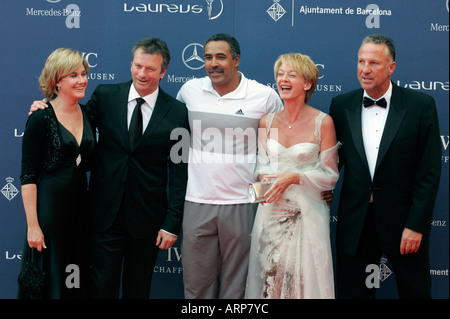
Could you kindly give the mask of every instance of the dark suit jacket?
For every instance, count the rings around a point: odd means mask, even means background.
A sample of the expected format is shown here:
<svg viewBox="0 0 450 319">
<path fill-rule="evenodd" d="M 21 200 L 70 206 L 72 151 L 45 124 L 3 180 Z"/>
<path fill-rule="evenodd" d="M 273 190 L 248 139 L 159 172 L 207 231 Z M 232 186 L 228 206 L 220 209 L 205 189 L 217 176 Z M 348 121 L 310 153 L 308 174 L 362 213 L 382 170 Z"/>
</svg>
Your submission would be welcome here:
<svg viewBox="0 0 450 319">
<path fill-rule="evenodd" d="M 337 228 L 337 248 L 348 254 L 356 253 L 372 191 L 376 228 L 379 242 L 384 253 L 399 254 L 402 231 L 405 227 L 421 233 L 429 233 L 435 199 L 439 183 L 441 167 L 441 152 L 439 127 L 435 102 L 431 96 L 392 84 L 393 88 L 390 107 L 379 150 L 373 181 L 371 179 L 365 153 L 362 134 L 361 116 L 363 88 L 333 98 L 330 108 L 330 114 L 334 121 L 338 140 L 343 144 L 340 150 L 340 165 L 344 167 L 343 183 L 340 195 Z"/>
<path fill-rule="evenodd" d="M 114 221 L 121 204 L 125 205 L 126 224 L 132 236 L 138 238 L 145 238 L 161 228 L 176 235 L 180 231 L 187 179 L 187 162 L 177 163 L 171 160 L 170 153 L 172 146 L 179 142 L 180 136 L 176 136 L 172 141 L 170 137 L 172 130 L 179 128 L 189 129 L 187 110 L 185 105 L 167 94 L 160 88 L 154 109 L 148 126 L 139 142 L 134 149 L 130 147 L 127 124 L 127 100 L 132 80 L 126 83 L 107 85 L 98 85 L 86 107 L 95 111 L 99 137 L 94 156 L 94 163 L 90 178 L 90 196 L 93 231 L 105 231 Z"/>
</svg>

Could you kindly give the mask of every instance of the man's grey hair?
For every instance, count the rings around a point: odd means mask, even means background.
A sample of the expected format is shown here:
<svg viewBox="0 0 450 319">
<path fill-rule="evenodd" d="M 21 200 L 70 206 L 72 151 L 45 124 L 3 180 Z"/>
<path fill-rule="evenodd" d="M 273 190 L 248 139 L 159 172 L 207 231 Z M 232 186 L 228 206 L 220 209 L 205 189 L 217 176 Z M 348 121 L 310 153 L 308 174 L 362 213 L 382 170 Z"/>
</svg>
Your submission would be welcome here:
<svg viewBox="0 0 450 319">
<path fill-rule="evenodd" d="M 381 34 L 373 34 L 364 38 L 362 42 L 362 44 L 372 43 L 375 44 L 384 44 L 388 47 L 388 51 L 394 62 L 395 60 L 395 54 L 396 56 L 395 47 L 393 41 L 391 38 L 385 35 Z"/>
</svg>

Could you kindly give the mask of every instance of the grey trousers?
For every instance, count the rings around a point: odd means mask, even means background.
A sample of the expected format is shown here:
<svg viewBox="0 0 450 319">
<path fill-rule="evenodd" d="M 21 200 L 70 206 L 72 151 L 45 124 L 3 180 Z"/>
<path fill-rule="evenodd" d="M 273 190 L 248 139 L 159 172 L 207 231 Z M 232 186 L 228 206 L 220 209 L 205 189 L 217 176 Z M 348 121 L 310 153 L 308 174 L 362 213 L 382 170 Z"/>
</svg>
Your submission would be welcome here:
<svg viewBox="0 0 450 319">
<path fill-rule="evenodd" d="M 250 244 L 250 235 L 253 225 L 257 205 L 251 204 L 221 205 L 202 204 L 186 201 L 184 210 L 182 236 L 182 258 L 185 299 L 215 299 L 216 297 L 226 299 L 239 299 L 244 298 L 248 267 Z"/>
</svg>

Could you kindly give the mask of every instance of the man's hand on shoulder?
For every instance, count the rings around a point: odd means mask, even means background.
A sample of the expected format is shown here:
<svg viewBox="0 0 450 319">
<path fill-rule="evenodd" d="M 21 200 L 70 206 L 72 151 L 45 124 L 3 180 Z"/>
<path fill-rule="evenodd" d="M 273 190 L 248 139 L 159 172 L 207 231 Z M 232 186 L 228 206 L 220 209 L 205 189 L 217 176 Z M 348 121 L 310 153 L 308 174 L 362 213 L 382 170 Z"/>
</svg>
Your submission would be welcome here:
<svg viewBox="0 0 450 319">
<path fill-rule="evenodd" d="M 28 115 L 30 115 L 34 112 L 40 109 L 44 109 L 48 107 L 47 102 L 49 100 L 45 99 L 42 99 L 44 100 L 40 100 L 34 101 L 30 108 Z"/>
</svg>

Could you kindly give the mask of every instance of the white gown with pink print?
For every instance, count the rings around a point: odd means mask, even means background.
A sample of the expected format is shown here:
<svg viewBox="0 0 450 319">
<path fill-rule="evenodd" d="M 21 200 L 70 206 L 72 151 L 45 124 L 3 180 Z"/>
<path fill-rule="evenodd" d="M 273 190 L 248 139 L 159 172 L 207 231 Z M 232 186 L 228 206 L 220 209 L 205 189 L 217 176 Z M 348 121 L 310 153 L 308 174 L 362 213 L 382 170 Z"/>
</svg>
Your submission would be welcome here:
<svg viewBox="0 0 450 319">
<path fill-rule="evenodd" d="M 259 142 L 258 166 L 255 175 L 286 172 L 295 172 L 302 173 L 302 185 L 290 185 L 278 202 L 270 204 L 260 204 L 257 211 L 252 236 L 246 298 L 255 299 L 267 298 L 300 299 L 311 299 L 334 298 L 334 283 L 329 224 L 329 207 L 321 198 L 321 191 L 333 189 L 339 177 L 337 162 L 339 143 L 330 149 L 320 152 L 320 131 L 322 120 L 327 114 L 321 112 L 315 119 L 315 143 L 300 143 L 287 148 L 274 139 L 266 138 L 265 147 Z M 270 114 L 267 118 L 268 137 L 274 114 Z"/>
</svg>

